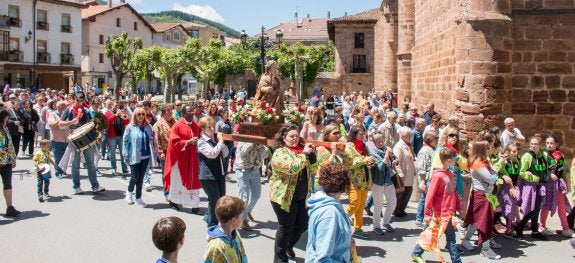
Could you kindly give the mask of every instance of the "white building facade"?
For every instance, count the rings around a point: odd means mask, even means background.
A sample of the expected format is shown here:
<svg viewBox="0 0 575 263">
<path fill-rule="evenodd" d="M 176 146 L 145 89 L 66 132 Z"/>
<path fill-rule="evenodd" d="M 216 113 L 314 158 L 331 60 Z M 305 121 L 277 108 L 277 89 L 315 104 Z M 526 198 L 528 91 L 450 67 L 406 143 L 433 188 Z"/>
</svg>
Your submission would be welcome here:
<svg viewBox="0 0 575 263">
<path fill-rule="evenodd" d="M 2 78 L 0 84 L 5 83 L 10 84 L 12 88 L 36 88 L 66 90 L 80 77 L 81 39 L 82 34 L 81 9 L 87 7 L 79 0 L 69 0 L 65 1 L 51 0 L 0 0 L 0 74 Z"/>
<path fill-rule="evenodd" d="M 91 85 L 95 85 L 103 89 L 114 86 L 117 80 L 113 74 L 110 59 L 105 56 L 105 43 L 110 36 L 119 36 L 125 31 L 130 38 L 138 37 L 142 38 L 143 48 L 149 47 L 152 45 L 154 29 L 140 14 L 127 3 L 116 4 L 92 5 L 82 11 L 82 56 L 81 63 L 83 83 L 89 82 Z M 129 76 L 123 79 L 122 87 L 130 80 Z M 145 89 L 146 82 L 142 81 L 138 85 Z"/>
</svg>

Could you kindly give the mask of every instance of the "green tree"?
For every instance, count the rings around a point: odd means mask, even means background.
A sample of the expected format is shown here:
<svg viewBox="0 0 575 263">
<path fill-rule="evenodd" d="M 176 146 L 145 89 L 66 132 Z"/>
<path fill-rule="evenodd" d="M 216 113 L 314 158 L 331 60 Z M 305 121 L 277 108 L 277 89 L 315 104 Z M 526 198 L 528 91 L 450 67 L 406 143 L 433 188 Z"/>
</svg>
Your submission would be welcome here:
<svg viewBox="0 0 575 263">
<path fill-rule="evenodd" d="M 184 45 L 176 48 L 166 49 L 156 46 L 151 47 L 154 57 L 159 57 L 153 65 L 157 70 L 161 77 L 161 78 L 165 80 L 164 95 L 166 102 L 175 102 L 175 87 L 179 88 L 178 81 L 184 74 L 191 71 L 193 67 L 198 61 L 200 57 L 201 45 L 200 41 L 197 39 L 188 39 Z M 179 92 L 179 99 L 181 99 L 182 92 Z"/>
<path fill-rule="evenodd" d="M 137 49 L 141 49 L 143 44 L 141 37 L 129 38 L 127 33 L 123 32 L 118 36 L 114 35 L 105 42 L 105 55 L 109 58 L 112 68 L 113 73 L 116 78 L 116 82 L 114 86 L 114 93 L 117 98 L 119 96 L 118 91 L 121 89 L 123 80 L 128 73 L 132 73 L 133 69 L 132 60 Z M 136 88 L 132 85 L 132 92 Z M 133 73 L 132 78 L 134 79 Z"/>
<path fill-rule="evenodd" d="M 133 75 L 134 73 L 133 81 L 138 82 L 136 81 L 145 80 L 147 81 L 147 86 L 145 92 L 147 94 L 151 93 L 151 82 L 155 77 L 154 73 L 155 73 L 163 51 L 160 47 L 155 46 L 149 48 L 141 49 L 137 50 L 133 58 Z"/>
<path fill-rule="evenodd" d="M 208 46 L 203 46 L 200 52 L 199 59 L 196 64 L 192 66 L 191 73 L 194 77 L 203 83 L 201 93 L 202 97 L 206 91 L 210 89 L 210 83 L 213 82 L 217 85 L 224 85 L 230 63 L 232 59 L 232 53 L 226 48 L 222 42 L 216 39 L 212 39 Z"/>
</svg>

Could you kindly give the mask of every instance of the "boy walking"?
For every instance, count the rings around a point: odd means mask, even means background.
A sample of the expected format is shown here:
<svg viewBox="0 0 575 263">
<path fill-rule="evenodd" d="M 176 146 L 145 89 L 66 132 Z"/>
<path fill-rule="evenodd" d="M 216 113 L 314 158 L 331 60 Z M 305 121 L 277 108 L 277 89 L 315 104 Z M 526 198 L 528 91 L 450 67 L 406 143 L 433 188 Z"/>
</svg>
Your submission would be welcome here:
<svg viewBox="0 0 575 263">
<path fill-rule="evenodd" d="M 51 164 L 57 167 L 53 160 L 51 151 L 50 150 L 50 141 L 44 139 L 40 141 L 40 150 L 35 153 L 33 157 L 34 164 L 37 172 L 37 189 L 38 199 L 41 203 L 50 198 L 49 191 L 50 178 L 51 178 L 50 172 L 43 169 L 42 170 L 42 166 L 46 164 L 50 165 Z"/>
<path fill-rule="evenodd" d="M 243 215 L 245 207 L 244 203 L 239 197 L 223 196 L 216 203 L 215 213 L 220 225 L 208 227 L 208 244 L 203 261 L 205 263 L 247 263 L 248 261 L 242 242 L 241 238 L 237 230 L 243 225 Z"/>
</svg>

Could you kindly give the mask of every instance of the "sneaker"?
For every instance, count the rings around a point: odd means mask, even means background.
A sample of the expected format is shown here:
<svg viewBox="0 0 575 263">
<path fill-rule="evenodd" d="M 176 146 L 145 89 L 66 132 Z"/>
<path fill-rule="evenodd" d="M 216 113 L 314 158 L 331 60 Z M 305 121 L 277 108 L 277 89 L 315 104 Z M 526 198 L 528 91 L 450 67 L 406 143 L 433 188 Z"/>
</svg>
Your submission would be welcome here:
<svg viewBox="0 0 575 263">
<path fill-rule="evenodd" d="M 247 231 L 253 231 L 253 229 L 249 224 L 247 220 L 244 220 L 242 224 L 241 229 Z"/>
<path fill-rule="evenodd" d="M 152 185 L 149 183 L 145 183 L 144 187 L 146 191 L 151 191 Z"/>
<path fill-rule="evenodd" d="M 175 211 L 180 211 L 180 209 L 179 205 L 170 201 L 169 200 L 169 204 L 170 208 L 177 210 Z"/>
<path fill-rule="evenodd" d="M 253 222 L 255 222 L 255 220 L 251 213 L 252 212 L 248 212 L 248 219 Z"/>
<path fill-rule="evenodd" d="M 144 208 L 148 205 L 140 198 L 139 198 L 135 200 L 135 204 L 140 207 Z"/>
<path fill-rule="evenodd" d="M 375 228 L 374 228 L 373 232 L 379 235 L 384 235 L 384 232 L 381 228 L 377 227 Z"/>
<path fill-rule="evenodd" d="M 74 191 L 74 195 L 79 195 L 84 193 L 84 191 L 80 188 L 82 187 L 78 187 L 73 189 Z"/>
<path fill-rule="evenodd" d="M 540 232 L 534 232 L 536 233 L 531 233 L 531 238 L 542 240 L 548 240 L 548 237 L 544 235 Z"/>
<path fill-rule="evenodd" d="M 462 239 L 461 243 L 461 247 L 462 245 L 466 250 L 470 251 L 474 250 L 474 246 L 471 242 L 471 241 L 466 239 Z"/>
<path fill-rule="evenodd" d="M 61 179 L 62 179 L 66 176 L 63 174 L 56 174 L 56 178 Z"/>
<path fill-rule="evenodd" d="M 360 230 L 356 230 L 353 234 L 353 237 L 360 239 L 368 240 L 371 239 L 370 236 L 366 233 Z"/>
<path fill-rule="evenodd" d="M 7 217 L 16 217 L 20 215 L 21 213 L 21 212 L 15 209 L 14 206 L 11 206 L 7 207 L 5 215 Z"/>
<path fill-rule="evenodd" d="M 423 228 L 424 224 L 422 221 L 416 221 L 415 223 L 416 227 Z"/>
<path fill-rule="evenodd" d="M 44 200 L 43 195 L 38 195 L 38 198 L 39 202 L 44 202 Z"/>
<path fill-rule="evenodd" d="M 570 243 L 574 250 L 575 248 L 575 239 L 571 239 L 570 242 Z"/>
<path fill-rule="evenodd" d="M 497 254 L 491 249 L 482 249 L 480 254 L 482 255 L 480 256 L 486 257 L 490 259 L 495 260 L 501 259 L 501 256 Z"/>
<path fill-rule="evenodd" d="M 545 227 L 541 229 L 540 230 L 539 232 L 544 235 L 546 236 L 550 236 L 555 234 L 554 233 Z"/>
<path fill-rule="evenodd" d="M 490 244 L 491 248 L 496 249 L 501 249 L 502 247 L 502 245 L 496 242 L 495 239 L 496 238 L 491 238 L 490 240 Z"/>
<path fill-rule="evenodd" d="M 127 191 L 126 194 L 126 198 L 125 198 L 128 204 L 134 204 L 133 195 L 132 193 Z"/>
<path fill-rule="evenodd" d="M 385 231 L 388 232 L 394 232 L 394 228 L 388 223 L 389 224 L 384 224 Z"/>
<path fill-rule="evenodd" d="M 47 193 L 44 194 L 44 199 L 47 200 L 51 198 L 51 197 L 52 196 Z"/>
<path fill-rule="evenodd" d="M 574 237 L 575 233 L 574 234 L 573 230 L 569 229 L 565 230 L 564 229 L 561 233 L 562 236 L 567 237 Z"/>
<path fill-rule="evenodd" d="M 412 261 L 416 263 L 425 263 L 425 259 L 424 261 L 422 257 L 418 255 L 412 254 L 411 257 L 412 257 Z"/>
<path fill-rule="evenodd" d="M 294 260 L 296 256 L 295 254 L 295 250 L 294 252 L 293 248 L 289 248 L 286 250 L 286 254 L 288 258 L 289 259 Z"/>
<path fill-rule="evenodd" d="M 372 211 L 368 208 L 366 208 L 364 209 L 367 215 L 369 216 L 373 216 L 373 215 Z"/>
<path fill-rule="evenodd" d="M 105 191 L 106 189 L 100 186 L 96 187 L 98 188 L 93 189 L 93 192 L 96 193 Z"/>
</svg>

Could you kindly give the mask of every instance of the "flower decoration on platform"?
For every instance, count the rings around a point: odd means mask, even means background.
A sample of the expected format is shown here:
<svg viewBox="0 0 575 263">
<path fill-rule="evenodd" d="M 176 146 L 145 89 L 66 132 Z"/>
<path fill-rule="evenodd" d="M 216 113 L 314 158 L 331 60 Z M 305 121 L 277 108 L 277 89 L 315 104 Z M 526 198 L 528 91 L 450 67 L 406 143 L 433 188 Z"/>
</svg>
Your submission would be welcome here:
<svg viewBox="0 0 575 263">
<path fill-rule="evenodd" d="M 295 106 L 288 107 L 283 111 L 283 115 L 287 123 L 294 125 L 300 125 L 303 123 L 305 116 L 302 112 L 300 107 L 299 106 L 299 102 L 296 101 L 294 104 Z"/>
<path fill-rule="evenodd" d="M 250 114 L 251 110 L 251 106 L 249 105 L 242 105 L 239 100 L 237 105 L 236 103 L 235 106 L 235 110 L 231 117 L 232 122 L 235 123 L 240 123 L 248 120 L 247 119 L 247 118 Z"/>
</svg>

